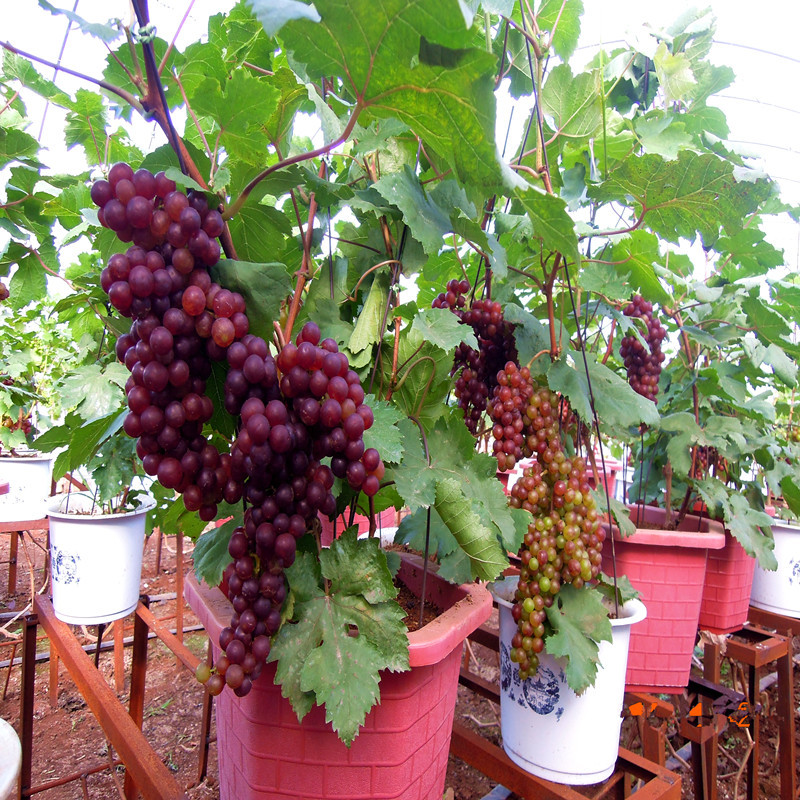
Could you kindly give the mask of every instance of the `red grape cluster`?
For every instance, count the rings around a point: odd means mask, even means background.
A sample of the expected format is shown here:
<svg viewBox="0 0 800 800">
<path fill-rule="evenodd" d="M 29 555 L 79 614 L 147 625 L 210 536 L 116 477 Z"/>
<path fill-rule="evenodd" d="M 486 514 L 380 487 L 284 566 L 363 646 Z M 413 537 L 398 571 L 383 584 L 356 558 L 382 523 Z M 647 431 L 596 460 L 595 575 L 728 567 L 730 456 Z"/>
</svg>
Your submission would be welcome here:
<svg viewBox="0 0 800 800">
<path fill-rule="evenodd" d="M 718 450 L 712 446 L 696 445 L 694 448 L 694 455 L 693 462 L 689 477 L 702 480 L 707 477 L 710 472 L 716 473 L 718 468 L 726 468 L 725 460 L 720 458 Z"/>
<path fill-rule="evenodd" d="M 640 295 L 635 295 L 623 311 L 626 316 L 642 318 L 645 322 L 647 329 L 645 340 L 647 347 L 635 336 L 627 335 L 621 340 L 620 353 L 627 371 L 629 384 L 637 393 L 657 403 L 658 384 L 665 356 L 660 347 L 666 335 L 666 330 L 654 316 L 652 302 L 644 300 Z"/>
<path fill-rule="evenodd" d="M 558 423 L 560 397 L 545 388 L 535 387 L 524 410 L 536 441 L 531 443 L 536 459 L 511 489 L 510 506 L 528 510 L 533 516 L 519 553 L 522 565 L 512 614 L 519 628 L 512 641 L 511 660 L 518 664 L 522 680 L 537 672 L 538 655 L 544 648 L 545 607 L 550 607 L 562 584 L 569 583 L 578 588 L 597 576 L 600 570 L 602 544 L 605 538 L 596 505 L 586 478 L 586 461 L 581 457 L 568 457 L 564 451 Z"/>
<path fill-rule="evenodd" d="M 31 414 L 20 409 L 17 418 L 15 419 L 8 415 L 3 414 L 0 423 L 4 427 L 11 431 L 21 430 L 26 437 L 32 432 Z M 13 380 L 6 379 L 2 382 L 6 385 L 13 385 Z"/>
<path fill-rule="evenodd" d="M 204 195 L 180 192 L 166 177 L 116 163 L 109 172 L 109 180 L 94 183 L 91 196 L 101 205 L 100 220 L 134 242 L 126 253 L 112 256 L 100 279 L 114 308 L 133 319 L 130 331 L 117 339 L 117 355 L 132 372 L 126 387 L 129 409 L 123 428 L 134 438 L 146 472 L 183 496 L 184 504 L 207 521 L 216 517 L 218 502 L 246 501 L 244 524 L 232 534 L 229 544 L 228 592 L 235 614 L 219 640 L 224 652 L 213 675 L 207 676 L 209 690 L 218 694 L 225 683 L 240 695 L 248 693 L 269 652 L 269 638 L 277 631 L 286 590 L 283 570 L 294 562 L 297 540 L 311 528 L 319 513 L 335 514 L 334 476 L 372 497 L 378 490 L 385 468 L 376 449 L 364 447 L 363 434 L 375 421 L 358 377 L 333 339 L 321 340 L 320 328 L 311 321 L 274 358 L 265 340 L 250 333 L 244 298 L 212 282 L 207 269 L 220 258 L 218 237 L 223 225 L 220 213 L 208 209 Z M 225 410 L 241 420 L 231 452 L 221 453 L 202 432 L 215 410 L 205 386 L 214 361 L 227 363 L 224 396 Z M 320 463 L 330 456 L 330 467 Z M 119 208 L 124 208 L 125 226 Z"/>
<path fill-rule="evenodd" d="M 498 462 L 498 470 L 505 471 L 512 469 L 522 458 L 531 456 L 533 451 L 529 445 L 530 419 L 525 413 L 534 390 L 527 367 L 520 369 L 512 362 L 508 362 L 503 370 L 497 373 L 497 384 L 494 389 L 492 399 L 488 406 L 488 413 L 493 422 L 493 453 Z"/>
<path fill-rule="evenodd" d="M 447 291 L 438 295 L 431 304 L 436 308 L 449 308 L 458 316 L 462 323 L 471 326 L 479 344 L 478 351 L 463 342 L 457 347 L 451 374 L 456 375 L 455 393 L 459 406 L 464 411 L 466 424 L 471 433 L 476 434 L 488 400 L 497 384 L 497 374 L 508 360 L 517 361 L 517 355 L 513 332 L 513 325 L 505 321 L 501 304 L 487 299 L 474 300 L 470 307 L 466 309 L 466 292 L 470 290 L 468 282 L 453 279 L 446 284 Z"/>
</svg>

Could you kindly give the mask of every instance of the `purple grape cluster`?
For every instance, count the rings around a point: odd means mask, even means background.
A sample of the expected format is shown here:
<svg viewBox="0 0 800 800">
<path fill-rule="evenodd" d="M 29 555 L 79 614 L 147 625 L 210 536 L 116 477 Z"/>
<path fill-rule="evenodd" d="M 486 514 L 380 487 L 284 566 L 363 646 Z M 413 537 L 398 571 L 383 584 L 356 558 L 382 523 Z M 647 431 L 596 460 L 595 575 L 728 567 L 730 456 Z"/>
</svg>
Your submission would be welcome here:
<svg viewBox="0 0 800 800">
<path fill-rule="evenodd" d="M 117 163 L 111 168 L 108 180 L 94 183 L 91 196 L 100 207 L 100 221 L 132 244 L 125 254 L 112 255 L 100 278 L 113 306 L 132 321 L 130 331 L 117 339 L 116 353 L 131 371 L 126 387 L 129 410 L 123 429 L 134 438 L 146 472 L 183 496 L 185 506 L 208 522 L 216 517 L 219 503 L 245 501 L 244 525 L 233 532 L 228 547 L 232 562 L 226 573 L 228 594 L 235 614 L 219 640 L 224 653 L 207 679 L 208 690 L 218 694 L 226 683 L 240 695 L 247 694 L 264 665 L 271 636 L 277 632 L 286 589 L 283 571 L 295 561 L 296 541 L 311 529 L 318 514 L 335 514 L 334 477 L 346 480 L 350 487 L 373 497 L 386 470 L 376 449 L 364 447 L 363 434 L 375 421 L 359 379 L 333 339 L 323 339 L 317 323 L 307 322 L 294 343 L 288 342 L 274 358 L 266 341 L 250 333 L 244 298 L 214 283 L 207 270 L 220 258 L 221 214 L 209 209 L 202 193 L 182 193 L 165 177 Z M 228 364 L 224 388 L 224 409 L 240 421 L 231 452 L 221 452 L 203 433 L 215 410 L 206 389 L 214 361 Z"/>
<path fill-rule="evenodd" d="M 488 401 L 497 385 L 497 374 L 504 369 L 507 362 L 518 360 L 512 324 L 505 321 L 501 304 L 487 299 L 477 299 L 467 309 L 465 296 L 470 287 L 466 280 L 458 281 L 454 279 L 447 283 L 445 292 L 438 295 L 431 304 L 435 308 L 448 308 L 459 317 L 462 323 L 471 327 L 479 343 L 477 350 L 462 342 L 456 349 L 453 367 L 450 374 L 456 375 L 455 392 L 459 407 L 464 411 L 466 425 L 473 434 L 477 432 Z"/>
<path fill-rule="evenodd" d="M 666 335 L 666 330 L 653 315 L 653 304 L 636 294 L 622 312 L 627 316 L 640 318 L 646 323 L 647 331 L 645 337 L 646 347 L 636 336 L 628 335 L 623 338 L 620 345 L 620 354 L 626 368 L 630 386 L 639 394 L 656 403 L 659 388 L 658 384 L 665 356 L 661 348 L 662 343 Z"/>
</svg>

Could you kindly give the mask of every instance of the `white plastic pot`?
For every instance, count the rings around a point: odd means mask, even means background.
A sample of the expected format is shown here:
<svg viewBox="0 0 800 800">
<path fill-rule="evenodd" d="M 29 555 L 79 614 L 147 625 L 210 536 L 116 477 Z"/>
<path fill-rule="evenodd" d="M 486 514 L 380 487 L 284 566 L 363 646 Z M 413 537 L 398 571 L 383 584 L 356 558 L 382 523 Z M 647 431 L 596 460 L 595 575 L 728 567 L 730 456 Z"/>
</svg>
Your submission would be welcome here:
<svg viewBox="0 0 800 800">
<path fill-rule="evenodd" d="M 47 501 L 51 494 L 52 471 L 54 456 L 47 454 L 32 453 L 24 456 L 0 456 L 0 483 L 9 483 L 9 492 L 0 496 L 0 522 L 6 523 L 11 522 L 40 520 L 44 518 L 47 510 Z"/>
<path fill-rule="evenodd" d="M 540 666 L 536 675 L 520 682 L 517 665 L 510 660 L 511 640 L 518 629 L 511 612 L 517 579 L 513 578 L 494 584 L 493 592 L 500 606 L 501 730 L 504 750 L 512 761 L 533 775 L 562 784 L 587 785 L 605 781 L 613 771 L 618 755 L 628 649 L 631 626 L 647 617 L 645 607 L 639 600 L 630 600 L 622 607 L 620 619 L 612 619 L 612 642 L 599 643 L 600 664 L 595 684 L 579 696 L 568 686 L 561 661 L 544 652 L 540 656 Z"/>
<path fill-rule="evenodd" d="M 750 599 L 751 605 L 758 608 L 794 618 L 800 618 L 800 526 L 776 519 L 771 526 L 775 544 L 774 553 L 778 563 L 777 571 L 768 571 L 756 564 Z"/>
<path fill-rule="evenodd" d="M 153 497 L 145 497 L 134 511 L 106 515 L 92 514 L 93 504 L 92 497 L 74 492 L 53 497 L 48 505 L 52 582 L 52 598 L 55 615 L 63 621 L 72 624 L 100 624 L 123 617 L 134 611 L 139 599 L 146 515 L 156 505 Z"/>
</svg>

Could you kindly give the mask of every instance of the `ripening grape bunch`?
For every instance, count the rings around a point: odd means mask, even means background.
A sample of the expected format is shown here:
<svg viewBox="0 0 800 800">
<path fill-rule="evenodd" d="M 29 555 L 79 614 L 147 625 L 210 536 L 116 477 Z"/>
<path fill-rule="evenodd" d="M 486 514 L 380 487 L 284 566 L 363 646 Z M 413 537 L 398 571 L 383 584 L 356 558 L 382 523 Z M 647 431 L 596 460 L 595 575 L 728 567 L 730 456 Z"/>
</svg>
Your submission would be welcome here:
<svg viewBox="0 0 800 800">
<path fill-rule="evenodd" d="M 478 431 L 480 422 L 497 382 L 496 376 L 508 360 L 517 361 L 517 355 L 512 324 L 505 321 L 501 304 L 487 299 L 475 299 L 468 309 L 466 305 L 466 294 L 470 288 L 468 281 L 451 279 L 446 286 L 446 292 L 439 294 L 432 303 L 433 308 L 448 308 L 456 314 L 462 323 L 471 327 L 479 343 L 477 350 L 462 342 L 457 348 L 451 374 L 456 375 L 455 392 L 459 407 L 464 411 L 466 426 L 475 435 Z"/>
<path fill-rule="evenodd" d="M 666 330 L 654 316 L 652 303 L 639 295 L 635 295 L 623 311 L 626 316 L 640 318 L 646 323 L 645 347 L 637 337 L 629 334 L 622 339 L 620 347 L 620 354 L 626 368 L 630 386 L 638 393 L 653 402 L 657 402 L 658 384 L 665 356 L 661 348 L 663 340 L 666 336 Z"/>
<path fill-rule="evenodd" d="M 250 333 L 244 297 L 213 282 L 207 269 L 219 261 L 223 219 L 200 192 L 182 193 L 166 175 L 115 163 L 106 179 L 94 183 L 90 195 L 100 207 L 99 221 L 131 245 L 125 253 L 111 256 L 101 275 L 101 285 L 120 314 L 132 319 L 130 330 L 117 339 L 116 354 L 131 372 L 126 388 L 129 410 L 123 429 L 134 438 L 146 473 L 182 495 L 185 506 L 208 522 L 216 517 L 219 503 L 245 501 L 244 525 L 231 534 L 226 586 L 235 614 L 219 640 L 223 651 L 213 673 L 204 674 L 210 692 L 218 693 L 226 683 L 239 695 L 247 694 L 266 661 L 270 638 L 278 629 L 286 588 L 283 570 L 294 562 L 297 540 L 312 528 L 319 513 L 331 516 L 337 508 L 332 490 L 335 476 L 371 497 L 378 491 L 385 469 L 377 451 L 364 445 L 363 434 L 375 421 L 359 379 L 335 341 L 323 338 L 315 322 L 306 323 L 294 342 L 287 342 L 275 357 L 264 339 Z M 224 388 L 224 410 L 238 419 L 237 433 L 229 452 L 221 452 L 203 433 L 216 408 L 206 389 L 214 361 L 227 366 Z M 321 463 L 330 456 L 330 467 Z"/>
<path fill-rule="evenodd" d="M 510 506 L 528 510 L 532 516 L 519 553 L 521 561 L 520 577 L 512 611 L 518 629 L 512 641 L 511 659 L 518 665 L 520 676 L 523 680 L 537 672 L 539 662 L 538 655 L 544 648 L 546 608 L 551 606 L 562 585 L 567 583 L 579 588 L 599 574 L 605 535 L 586 474 L 586 460 L 579 456 L 569 457 L 564 451 L 559 423 L 563 404 L 558 396 L 545 387 L 532 386 L 523 414 L 531 430 L 529 446 L 536 458 L 510 490 Z M 507 368 L 507 375 L 530 379 L 520 371 Z"/>
</svg>

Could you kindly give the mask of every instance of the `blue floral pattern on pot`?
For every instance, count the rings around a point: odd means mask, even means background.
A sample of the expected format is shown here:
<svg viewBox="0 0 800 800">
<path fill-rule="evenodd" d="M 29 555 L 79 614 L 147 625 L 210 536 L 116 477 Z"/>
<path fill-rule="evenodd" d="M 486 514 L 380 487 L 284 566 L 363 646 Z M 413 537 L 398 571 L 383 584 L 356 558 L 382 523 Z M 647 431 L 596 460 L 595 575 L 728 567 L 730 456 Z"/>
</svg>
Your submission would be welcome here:
<svg viewBox="0 0 800 800">
<path fill-rule="evenodd" d="M 549 668 L 541 666 L 536 675 L 522 682 L 515 665 L 511 662 L 508 647 L 501 643 L 501 689 L 507 693 L 510 699 L 523 707 L 528 707 L 539 715 L 549 715 L 555 711 L 559 720 L 563 709 L 557 708 L 560 697 L 560 683 L 565 683 L 565 676 L 561 670 L 558 676 Z"/>
<path fill-rule="evenodd" d="M 789 561 L 790 567 L 790 576 L 789 581 L 790 585 L 800 584 L 800 560 L 795 560 L 793 559 Z"/>
<path fill-rule="evenodd" d="M 78 572 L 78 566 L 80 561 L 80 557 L 71 554 L 61 549 L 54 548 L 54 556 L 52 560 L 52 576 L 54 581 L 66 585 L 79 583 L 80 579 Z"/>
</svg>

